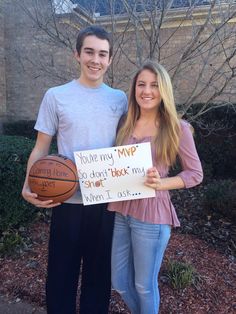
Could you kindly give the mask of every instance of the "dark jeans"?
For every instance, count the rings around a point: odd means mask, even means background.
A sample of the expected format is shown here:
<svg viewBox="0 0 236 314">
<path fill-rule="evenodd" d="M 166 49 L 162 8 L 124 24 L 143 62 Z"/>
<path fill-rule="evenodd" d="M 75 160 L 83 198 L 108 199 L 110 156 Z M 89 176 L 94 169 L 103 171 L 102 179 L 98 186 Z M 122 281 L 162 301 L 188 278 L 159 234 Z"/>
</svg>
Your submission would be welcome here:
<svg viewBox="0 0 236 314">
<path fill-rule="evenodd" d="M 47 314 L 76 314 L 76 299 L 78 283 L 78 278 L 80 273 L 81 259 L 82 261 L 82 278 L 80 302 L 80 314 L 107 314 L 109 305 L 111 286 L 110 271 L 111 273 L 111 248 L 114 218 L 114 213 L 110 212 L 106 210 L 106 204 L 102 204 L 87 206 L 80 204 L 67 204 L 65 203 L 53 209 L 52 215 L 49 246 L 48 273 L 46 287 Z"/>
</svg>

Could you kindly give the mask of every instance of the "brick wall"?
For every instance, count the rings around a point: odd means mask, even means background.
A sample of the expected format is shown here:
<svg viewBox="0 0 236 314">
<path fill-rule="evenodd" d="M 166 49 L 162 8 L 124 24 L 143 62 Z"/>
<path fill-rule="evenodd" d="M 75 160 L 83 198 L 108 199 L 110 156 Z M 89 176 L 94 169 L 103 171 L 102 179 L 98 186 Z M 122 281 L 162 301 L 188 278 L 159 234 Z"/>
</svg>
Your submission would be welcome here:
<svg viewBox="0 0 236 314">
<path fill-rule="evenodd" d="M 6 72 L 5 65 L 5 34 L 4 21 L 4 17 L 2 4 L 0 1 L 0 127 L 1 125 L 1 121 L 5 118 L 6 114 L 6 80 L 5 76 Z"/>
<path fill-rule="evenodd" d="M 63 44 L 64 39 L 68 45 L 68 34 L 70 33 L 71 44 L 73 48 L 78 28 L 69 26 L 65 21 L 70 21 L 74 25 L 78 25 L 78 20 L 72 20 L 70 14 L 62 17 L 64 24 L 58 24 L 64 31 L 64 36 L 59 43 L 54 38 L 50 38 L 37 28 L 30 18 L 19 8 L 19 3 L 24 3 L 29 10 L 34 10 L 33 4 L 40 4 L 41 15 L 47 19 L 49 0 L 36 1 L 32 0 L 4 0 L 4 10 L 0 10 L 0 68 L 1 72 L 0 81 L 0 116 L 4 116 L 11 120 L 32 119 L 36 118 L 40 103 L 45 92 L 49 87 L 62 84 L 78 76 L 78 66 L 73 56 L 73 51 Z M 208 69 L 205 76 L 201 76 L 202 67 L 204 62 L 202 55 L 184 64 L 180 69 L 173 82 L 176 99 L 178 103 L 185 103 L 189 98 L 189 90 L 198 83 L 200 77 L 203 84 L 211 74 L 214 67 L 221 57 L 217 47 L 206 65 Z M 179 55 L 182 51 L 185 44 L 191 37 L 192 28 L 188 25 L 179 28 L 171 38 L 171 40 L 167 41 L 176 26 L 173 19 L 161 30 L 160 45 L 166 43 L 159 56 L 159 60 L 173 75 Z M 130 31 L 125 35 L 126 41 L 123 47 L 123 52 L 116 55 L 113 64 L 107 76 L 107 81 L 117 87 L 128 90 L 131 78 L 136 68 L 128 59 L 124 52 L 128 55 L 130 60 L 136 62 L 137 58 L 134 41 L 134 34 Z M 204 101 L 214 89 L 223 83 L 223 75 L 220 75 L 214 86 L 207 88 L 201 96 L 196 98 L 196 102 Z M 123 23 L 117 24 L 115 39 L 115 47 L 119 42 L 119 36 L 125 28 Z M 144 53 L 149 44 L 143 35 L 141 42 Z M 195 91 L 196 96 L 201 89 L 201 83 Z M 101 21 L 102 25 L 109 28 L 107 21 Z M 236 102 L 236 97 L 229 96 L 229 100 Z M 232 80 L 231 89 L 236 85 Z M 201 40 L 207 35 L 203 34 Z M 223 95 L 225 100 L 228 95 Z"/>
<path fill-rule="evenodd" d="M 72 76 L 71 71 L 72 52 L 64 49 L 63 45 L 54 45 L 52 40 L 50 41 L 45 34 L 37 29 L 31 19 L 21 10 L 17 4 L 14 5 L 15 0 L 11 0 L 5 4 L 5 42 L 6 64 L 6 79 L 7 85 L 6 89 L 7 97 L 7 113 L 8 119 L 35 119 L 41 101 L 44 93 L 50 86 L 58 85 L 65 82 Z M 44 2 L 46 9 L 48 0 L 40 0 L 41 6 Z M 29 0 L 28 3 L 35 2 Z"/>
</svg>

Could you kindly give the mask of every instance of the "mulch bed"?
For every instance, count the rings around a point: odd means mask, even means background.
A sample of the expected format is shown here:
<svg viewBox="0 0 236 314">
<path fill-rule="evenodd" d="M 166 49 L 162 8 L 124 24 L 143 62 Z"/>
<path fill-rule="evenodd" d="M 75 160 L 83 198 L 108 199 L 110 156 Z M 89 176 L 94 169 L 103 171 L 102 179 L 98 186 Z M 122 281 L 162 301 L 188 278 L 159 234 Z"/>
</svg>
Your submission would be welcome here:
<svg viewBox="0 0 236 314">
<path fill-rule="evenodd" d="M 161 301 L 160 314 L 206 314 L 204 313 L 231 314 L 236 313 L 236 261 L 234 256 L 235 238 L 235 225 L 221 217 L 215 216 L 208 213 L 204 213 L 201 207 L 197 201 L 201 196 L 203 192 L 202 188 L 191 191 L 173 195 L 174 203 L 177 204 L 177 210 L 182 224 L 182 228 L 174 230 L 168 247 L 166 253 L 159 279 L 159 283 L 161 295 Z M 49 223 L 41 220 L 31 225 L 27 231 L 28 239 L 30 239 L 30 243 L 21 253 L 14 257 L 5 257 L 0 259 L 0 294 L 20 300 L 24 300 L 41 306 L 45 306 L 45 280 L 47 257 L 47 248 L 49 229 Z M 194 266 L 199 276 L 199 282 L 194 286 L 190 286 L 181 290 L 174 290 L 166 280 L 164 275 L 164 271 L 167 259 L 171 259 L 189 263 Z M 118 295 L 113 290 L 110 306 L 110 313 L 130 313 Z"/>
</svg>

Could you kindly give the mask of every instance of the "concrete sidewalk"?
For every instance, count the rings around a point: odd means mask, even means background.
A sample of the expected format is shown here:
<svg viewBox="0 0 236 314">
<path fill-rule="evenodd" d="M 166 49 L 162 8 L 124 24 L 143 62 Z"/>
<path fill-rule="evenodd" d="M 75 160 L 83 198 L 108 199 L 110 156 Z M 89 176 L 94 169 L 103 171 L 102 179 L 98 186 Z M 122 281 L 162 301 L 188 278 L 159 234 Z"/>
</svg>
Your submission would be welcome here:
<svg viewBox="0 0 236 314">
<path fill-rule="evenodd" d="M 46 314 L 46 310 L 41 308 L 27 303 L 22 301 L 19 299 L 10 299 L 0 295 L 0 314 Z"/>
</svg>

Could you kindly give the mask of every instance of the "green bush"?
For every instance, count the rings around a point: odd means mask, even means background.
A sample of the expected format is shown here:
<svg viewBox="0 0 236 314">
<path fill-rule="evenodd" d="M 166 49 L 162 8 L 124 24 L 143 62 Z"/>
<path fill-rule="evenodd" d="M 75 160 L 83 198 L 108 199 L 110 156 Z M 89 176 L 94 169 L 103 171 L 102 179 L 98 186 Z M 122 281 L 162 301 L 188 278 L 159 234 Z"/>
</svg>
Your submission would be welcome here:
<svg viewBox="0 0 236 314">
<path fill-rule="evenodd" d="M 23 238 L 21 236 L 17 231 L 8 231 L 3 233 L 1 238 L 0 239 L 0 256 L 12 255 L 13 253 L 20 249 L 21 249 L 24 244 Z"/>
<path fill-rule="evenodd" d="M 203 203 L 204 209 L 216 212 L 235 221 L 236 221 L 236 182 L 229 180 L 219 180 L 214 182 L 207 185 L 205 191 Z"/>
<path fill-rule="evenodd" d="M 235 138 L 233 137 L 220 136 L 215 134 L 204 138 L 200 133 L 196 137 L 196 143 L 199 155 L 202 162 L 205 176 L 206 182 L 210 182 L 212 178 L 213 179 L 235 179 L 236 171 L 236 162 L 235 164 L 236 154 L 235 146 L 234 144 Z"/>
<path fill-rule="evenodd" d="M 192 123 L 195 131 L 194 136 L 197 148 L 202 164 L 204 172 L 204 182 L 206 183 L 211 182 L 212 179 L 236 179 L 236 165 L 235 161 L 236 157 L 236 148 L 234 144 L 236 136 L 236 126 L 235 122 L 236 116 L 235 109 L 231 106 L 227 107 L 222 107 L 209 111 Z M 35 140 L 37 132 L 33 129 L 35 122 L 34 120 L 27 121 L 26 119 L 14 122 L 7 122 L 3 124 L 3 131 L 5 135 L 13 135 L 24 136 Z M 191 121 L 191 117 L 195 115 L 204 104 L 195 104 L 190 107 L 190 111 L 185 114 L 184 119 Z M 174 167 L 173 173 L 177 173 L 180 169 L 178 165 Z M 53 141 L 54 145 L 56 141 L 54 137 Z"/>
<path fill-rule="evenodd" d="M 8 122 L 4 122 L 3 125 L 3 133 L 4 135 L 19 136 L 23 136 L 34 140 L 35 139 L 37 134 L 36 130 L 34 130 L 35 121 L 33 120 L 18 120 L 20 121 Z"/>
<path fill-rule="evenodd" d="M 41 210 L 25 201 L 22 197 L 21 194 L 26 172 L 27 162 L 35 142 L 31 139 L 19 136 L 10 136 L 0 135 L 0 180 L 1 184 L 0 195 L 0 255 L 4 255 L 14 253 L 24 245 L 24 238 L 20 231 L 20 227 L 25 226 L 39 216 Z M 56 153 L 56 145 L 53 143 L 51 152 Z"/>
<path fill-rule="evenodd" d="M 204 183 L 208 183 L 215 179 L 236 179 L 236 148 L 235 144 L 236 136 L 236 126 L 235 122 L 236 116 L 235 110 L 231 107 L 222 107 L 209 111 L 195 121 L 191 123 L 194 129 L 194 138 L 199 156 L 202 164 L 204 175 Z M 197 104 L 191 107 L 191 111 L 182 118 L 191 121 L 191 117 L 197 113 L 202 106 L 202 104 Z M 177 174 L 181 168 L 178 162 L 171 171 L 171 174 Z"/>
<path fill-rule="evenodd" d="M 177 261 L 173 260 L 167 260 L 166 267 L 164 274 L 172 288 L 178 290 L 183 289 L 194 284 L 195 285 L 199 279 L 199 276 L 196 271 L 194 267 L 190 264 Z"/>
<path fill-rule="evenodd" d="M 236 136 L 236 126 L 235 122 L 236 118 L 235 105 L 231 106 L 220 107 L 209 111 L 202 116 L 192 124 L 195 131 L 195 141 L 200 158 L 203 164 L 204 175 L 205 182 L 210 182 L 212 178 L 217 179 L 236 179 L 236 165 L 235 161 L 236 157 L 236 148 L 235 144 Z M 198 111 L 202 104 L 197 104 L 191 107 L 191 111 L 189 114 L 190 119 Z M 211 107 L 211 104 L 207 105 Z"/>
<path fill-rule="evenodd" d="M 0 180 L 1 184 L 0 195 L 0 235 L 7 230 L 16 228 L 27 223 L 32 220 L 36 212 L 36 208 L 23 200 L 21 192 L 24 181 L 26 170 L 27 161 L 33 147 L 34 141 L 23 137 L 9 136 L 0 136 Z"/>
</svg>

